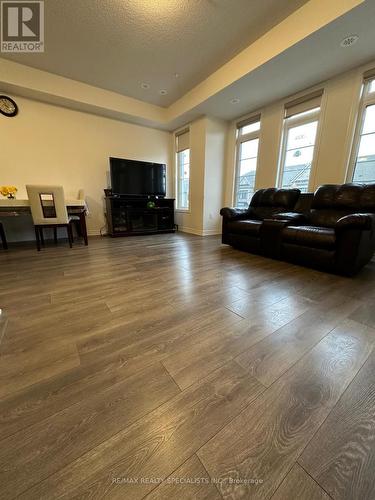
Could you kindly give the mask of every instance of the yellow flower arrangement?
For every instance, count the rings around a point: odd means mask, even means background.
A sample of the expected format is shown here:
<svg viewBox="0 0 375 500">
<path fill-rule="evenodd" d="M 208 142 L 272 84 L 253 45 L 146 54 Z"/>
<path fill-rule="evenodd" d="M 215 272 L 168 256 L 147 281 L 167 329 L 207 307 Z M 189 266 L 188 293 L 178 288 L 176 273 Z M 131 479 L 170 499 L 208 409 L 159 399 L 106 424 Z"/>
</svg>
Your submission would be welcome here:
<svg viewBox="0 0 375 500">
<path fill-rule="evenodd" d="M 15 186 L 0 186 L 0 192 L 4 197 L 13 198 L 14 198 L 18 190 Z"/>
</svg>

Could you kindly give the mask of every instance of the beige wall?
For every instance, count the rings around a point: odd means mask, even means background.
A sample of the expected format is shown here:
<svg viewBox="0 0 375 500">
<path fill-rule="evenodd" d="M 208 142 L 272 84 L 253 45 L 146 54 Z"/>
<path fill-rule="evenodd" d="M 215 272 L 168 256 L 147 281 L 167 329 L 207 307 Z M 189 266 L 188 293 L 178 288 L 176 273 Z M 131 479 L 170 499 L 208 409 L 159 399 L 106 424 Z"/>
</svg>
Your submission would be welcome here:
<svg viewBox="0 0 375 500">
<path fill-rule="evenodd" d="M 256 186 L 258 189 L 275 185 L 277 176 L 277 170 L 282 133 L 283 105 L 278 104 L 268 106 L 262 111 L 261 122 L 261 128 L 259 148 L 258 167 L 256 182 Z"/>
<path fill-rule="evenodd" d="M 325 86 L 325 94 L 323 98 L 323 111 L 321 119 L 321 127 L 320 142 L 317 151 L 315 166 L 312 176 L 312 185 L 314 190 L 323 183 L 338 183 L 345 182 L 355 128 L 361 89 L 363 78 L 363 70 L 356 70 L 345 73 L 327 82 Z"/>
<path fill-rule="evenodd" d="M 311 190 L 315 190 L 319 185 L 326 183 L 345 183 L 355 129 L 364 71 L 375 66 L 374 62 L 345 73 L 296 95 L 297 97 L 314 89 L 324 88 L 316 150 L 310 184 Z M 261 131 L 256 184 L 257 189 L 276 185 L 282 130 L 284 107 L 285 102 L 291 98 L 287 98 L 259 109 L 261 113 Z M 227 141 L 225 200 L 225 205 L 233 205 L 235 142 L 235 131 L 237 119 L 231 123 L 228 134 Z"/>
<path fill-rule="evenodd" d="M 205 154 L 206 118 L 201 118 L 191 123 L 189 129 L 190 153 L 190 207 L 188 211 L 176 211 L 176 220 L 180 230 L 194 234 L 202 235 L 203 221 L 204 176 Z"/>
<path fill-rule="evenodd" d="M 207 118 L 206 123 L 206 129 L 204 189 L 203 226 L 203 235 L 217 234 L 221 232 L 221 219 L 219 212 L 223 205 L 224 194 L 226 138 L 228 130 L 228 124 L 226 121 Z"/>
<path fill-rule="evenodd" d="M 15 97 L 19 107 L 19 114 L 14 118 L 0 117 L 1 156 L 0 165 L 0 185 L 15 184 L 19 189 L 18 198 L 26 197 L 25 187 L 26 183 L 54 183 L 63 185 L 67 198 L 75 198 L 80 188 L 85 190 L 90 212 L 87 222 L 89 234 L 98 234 L 105 223 L 103 206 L 103 190 L 107 185 L 108 157 L 113 156 L 171 164 L 170 159 L 172 148 L 172 134 L 154 129 L 126 123 L 18 97 Z M 31 229 L 31 221 L 7 220 L 6 227 L 9 239 L 31 239 L 33 235 L 30 230 L 26 231 L 27 224 Z M 172 194 L 172 174 L 168 168 L 169 194 Z"/>
<path fill-rule="evenodd" d="M 224 177 L 225 171 L 225 150 L 226 144 L 227 122 L 207 117 L 203 117 L 191 123 L 189 127 L 190 149 L 190 207 L 188 211 L 176 211 L 176 221 L 181 231 L 199 235 L 216 234 L 220 232 L 220 218 L 219 211 L 223 204 Z"/>
</svg>

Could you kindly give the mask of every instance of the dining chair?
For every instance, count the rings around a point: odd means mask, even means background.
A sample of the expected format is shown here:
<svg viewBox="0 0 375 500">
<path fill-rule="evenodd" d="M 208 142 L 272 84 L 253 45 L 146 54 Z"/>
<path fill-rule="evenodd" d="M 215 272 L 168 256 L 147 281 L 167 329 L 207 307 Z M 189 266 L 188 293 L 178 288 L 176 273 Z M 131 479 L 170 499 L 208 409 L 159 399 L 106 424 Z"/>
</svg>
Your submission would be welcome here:
<svg viewBox="0 0 375 500">
<path fill-rule="evenodd" d="M 68 207 L 68 215 L 75 216 L 75 227 L 76 233 L 79 238 L 83 238 L 84 243 L 87 247 L 88 243 L 88 239 L 86 222 L 87 206 L 82 206 L 80 207 Z M 85 200 L 85 193 L 83 189 L 78 190 L 77 200 Z"/>
<path fill-rule="evenodd" d="M 0 238 L 2 242 L 2 245 L 5 250 L 9 248 L 8 247 L 5 233 L 3 225 L 1 221 L 0 222 Z"/>
<path fill-rule="evenodd" d="M 57 244 L 57 230 L 60 226 L 66 228 L 70 248 L 72 248 L 73 238 L 72 223 L 76 221 L 77 217 L 68 215 L 65 200 L 64 191 L 62 186 L 39 185 L 27 185 L 26 188 L 28 194 L 33 222 L 35 229 L 36 241 L 38 252 L 41 248 L 41 244 L 44 245 L 44 241 L 43 228 L 52 228 L 54 231 L 54 240 Z"/>
</svg>

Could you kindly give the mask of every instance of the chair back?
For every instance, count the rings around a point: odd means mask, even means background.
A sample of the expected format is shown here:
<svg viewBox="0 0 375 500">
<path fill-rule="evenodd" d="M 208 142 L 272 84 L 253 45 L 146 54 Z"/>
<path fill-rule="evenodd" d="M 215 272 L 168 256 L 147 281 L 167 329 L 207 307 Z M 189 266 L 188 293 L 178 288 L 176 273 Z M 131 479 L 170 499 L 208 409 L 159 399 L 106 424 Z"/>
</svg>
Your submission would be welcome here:
<svg viewBox="0 0 375 500">
<path fill-rule="evenodd" d="M 68 224 L 69 220 L 65 200 L 63 186 L 37 185 L 27 185 L 26 187 L 30 204 L 33 221 L 35 225 L 64 224 Z"/>
</svg>

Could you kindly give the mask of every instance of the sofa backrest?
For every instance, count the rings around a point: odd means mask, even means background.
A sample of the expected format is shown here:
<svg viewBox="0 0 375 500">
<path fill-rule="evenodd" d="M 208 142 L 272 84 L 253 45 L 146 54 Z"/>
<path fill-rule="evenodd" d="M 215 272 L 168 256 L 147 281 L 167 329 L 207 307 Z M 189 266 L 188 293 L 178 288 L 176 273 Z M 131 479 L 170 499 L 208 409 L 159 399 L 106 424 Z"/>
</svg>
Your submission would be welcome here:
<svg viewBox="0 0 375 500">
<path fill-rule="evenodd" d="M 370 184 L 366 185 L 350 183 L 339 185 L 324 185 L 319 187 L 314 195 L 310 215 L 310 221 L 313 225 L 325 227 L 333 227 L 341 217 L 354 213 L 375 213 L 375 184 Z"/>
<path fill-rule="evenodd" d="M 269 188 L 256 191 L 251 200 L 249 207 L 250 212 L 260 219 L 270 218 L 277 213 L 293 210 L 298 200 L 300 193 L 300 189 L 288 189 Z"/>
<path fill-rule="evenodd" d="M 309 214 L 311 207 L 314 195 L 314 193 L 309 192 L 307 193 L 301 193 L 295 206 L 293 210 L 293 211 L 298 213 Z"/>
</svg>

